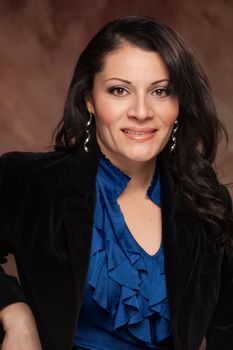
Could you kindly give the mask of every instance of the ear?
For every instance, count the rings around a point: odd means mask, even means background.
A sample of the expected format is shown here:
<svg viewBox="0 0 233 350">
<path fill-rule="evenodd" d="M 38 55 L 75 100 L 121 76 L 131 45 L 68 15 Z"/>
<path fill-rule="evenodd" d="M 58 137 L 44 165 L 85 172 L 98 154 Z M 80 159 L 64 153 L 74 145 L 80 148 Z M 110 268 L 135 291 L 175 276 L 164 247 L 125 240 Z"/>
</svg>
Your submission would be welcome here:
<svg viewBox="0 0 233 350">
<path fill-rule="evenodd" d="M 89 112 L 90 113 L 94 114 L 94 105 L 93 100 L 91 95 L 87 95 L 89 96 L 85 96 L 85 100 L 86 106 Z"/>
</svg>

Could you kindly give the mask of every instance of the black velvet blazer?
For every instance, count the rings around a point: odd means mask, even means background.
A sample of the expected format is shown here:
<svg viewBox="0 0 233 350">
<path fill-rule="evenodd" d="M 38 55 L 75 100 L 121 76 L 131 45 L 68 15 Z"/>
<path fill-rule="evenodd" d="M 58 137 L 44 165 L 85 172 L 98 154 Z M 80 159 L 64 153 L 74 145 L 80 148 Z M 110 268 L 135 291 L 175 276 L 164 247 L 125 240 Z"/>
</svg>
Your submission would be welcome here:
<svg viewBox="0 0 233 350">
<path fill-rule="evenodd" d="M 20 281 L 20 286 L 15 278 L 6 274 L 0 268 L 0 308 L 18 301 L 25 301 L 30 305 L 35 317 L 44 350 L 71 350 L 88 266 L 95 198 L 95 182 L 99 153 L 99 149 L 88 153 L 81 151 L 75 154 L 63 152 L 37 153 L 11 153 L 3 155 L 0 160 L 0 259 L 3 264 L 8 253 L 13 253 L 15 257 Z M 207 350 L 233 350 L 233 261 L 226 257 L 222 248 L 218 247 L 209 237 L 209 226 L 193 216 L 182 202 L 178 191 L 175 187 L 162 161 L 160 165 L 161 177 L 162 207 L 166 274 L 175 350 L 198 350 L 203 338 L 207 336 Z M 222 195 L 226 206 L 231 211 L 231 201 L 228 192 L 222 187 Z"/>
</svg>

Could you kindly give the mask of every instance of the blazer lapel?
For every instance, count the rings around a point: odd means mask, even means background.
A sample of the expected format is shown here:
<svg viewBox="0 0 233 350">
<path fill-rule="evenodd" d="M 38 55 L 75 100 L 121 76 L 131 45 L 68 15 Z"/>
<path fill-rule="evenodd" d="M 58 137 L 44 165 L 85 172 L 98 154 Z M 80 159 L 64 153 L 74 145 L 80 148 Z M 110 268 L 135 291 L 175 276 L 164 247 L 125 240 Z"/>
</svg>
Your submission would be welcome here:
<svg viewBox="0 0 233 350">
<path fill-rule="evenodd" d="M 74 304 L 75 320 L 79 308 L 88 268 L 92 231 L 92 226 L 94 213 L 95 199 L 95 182 L 98 164 L 99 155 L 100 149 L 96 147 L 87 153 L 81 150 L 78 155 L 74 155 L 73 165 L 65 184 L 66 189 L 65 193 L 70 193 L 70 195 L 61 199 L 62 203 L 63 213 L 62 212 L 65 227 L 65 231 L 67 238 L 68 247 L 72 270 L 74 285 Z"/>
<path fill-rule="evenodd" d="M 186 285 L 191 274 L 193 264 L 198 254 L 198 250 L 199 242 L 197 233 L 198 229 L 198 223 L 185 206 L 181 199 L 180 192 L 175 185 L 170 173 L 167 168 L 167 164 L 162 161 L 160 162 L 161 182 L 161 194 L 162 212 L 163 232 L 165 263 L 165 268 L 167 283 L 168 295 L 172 321 L 176 325 L 176 319 L 180 302 Z"/>
</svg>

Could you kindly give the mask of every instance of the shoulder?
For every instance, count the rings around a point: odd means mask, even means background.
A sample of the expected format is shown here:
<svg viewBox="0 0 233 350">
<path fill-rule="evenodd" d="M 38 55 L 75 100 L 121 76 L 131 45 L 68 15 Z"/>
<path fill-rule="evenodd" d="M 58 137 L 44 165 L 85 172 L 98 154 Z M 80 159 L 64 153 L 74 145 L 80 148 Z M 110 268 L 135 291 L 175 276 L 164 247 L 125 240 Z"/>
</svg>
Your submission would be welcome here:
<svg viewBox="0 0 233 350">
<path fill-rule="evenodd" d="M 29 152 L 20 152 L 14 151 L 16 152 L 9 152 L 1 155 L 0 160 L 0 164 L 1 168 L 14 169 L 28 170 L 33 169 L 34 171 L 38 170 L 42 167 L 45 167 L 49 165 L 58 164 L 62 161 L 67 161 L 70 157 L 70 153 L 66 152 L 57 151 L 53 151 L 44 153 L 40 152 L 41 153 Z"/>
<path fill-rule="evenodd" d="M 58 194 L 65 191 L 63 189 L 72 172 L 75 167 L 79 157 L 72 153 L 56 151 L 56 152 L 39 153 L 23 152 L 12 152 L 4 154 L 0 157 L 0 191 L 6 201 L 18 201 L 23 195 L 25 199 L 29 195 L 38 197 L 47 194 Z"/>
<path fill-rule="evenodd" d="M 69 164 L 73 162 L 74 155 L 64 152 L 51 152 L 43 153 L 21 152 L 11 152 L 3 154 L 0 158 L 0 176 L 5 180 L 15 179 L 13 180 L 22 182 L 27 181 L 33 177 L 34 178 L 39 177 L 46 173 L 52 175 L 59 171 L 59 173 L 69 168 Z"/>
<path fill-rule="evenodd" d="M 82 150 L 76 152 L 60 151 L 55 151 L 44 153 L 20 152 L 12 152 L 3 154 L 0 158 L 0 177 L 1 191 L 8 193 L 15 193 L 28 192 L 34 189 L 38 192 L 41 190 L 48 193 L 67 193 L 67 187 L 70 191 L 75 189 L 86 188 L 88 189 L 94 186 L 99 154 L 98 149 L 87 153 Z"/>
</svg>

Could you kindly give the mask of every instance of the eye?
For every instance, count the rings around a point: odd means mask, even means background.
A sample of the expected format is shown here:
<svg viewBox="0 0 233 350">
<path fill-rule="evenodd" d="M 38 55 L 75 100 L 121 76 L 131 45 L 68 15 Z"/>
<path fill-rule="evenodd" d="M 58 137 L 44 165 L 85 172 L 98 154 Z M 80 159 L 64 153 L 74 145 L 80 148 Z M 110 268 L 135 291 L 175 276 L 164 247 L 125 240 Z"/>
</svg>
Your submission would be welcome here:
<svg viewBox="0 0 233 350">
<path fill-rule="evenodd" d="M 128 92 L 125 88 L 121 87 L 111 87 L 109 90 L 109 91 L 112 95 L 120 97 L 120 96 L 124 96 L 124 95 L 128 94 Z"/>
<path fill-rule="evenodd" d="M 171 89 L 170 89 L 166 87 L 159 87 L 155 89 L 152 93 L 154 95 L 158 97 L 166 97 L 170 95 L 171 93 Z"/>
</svg>

